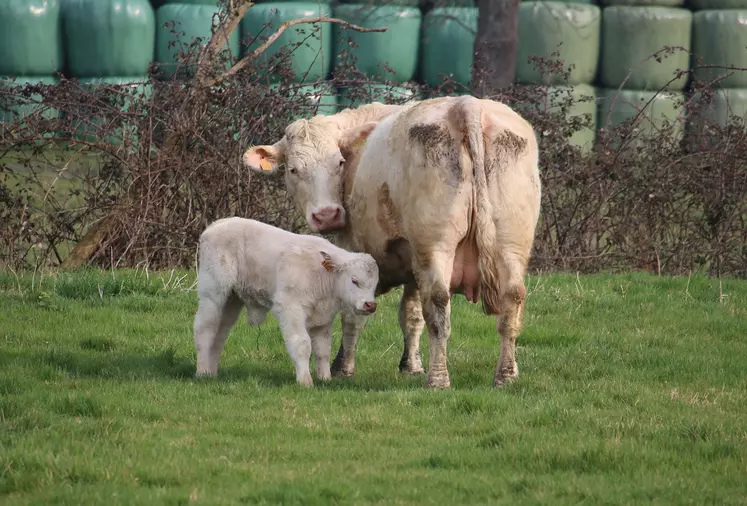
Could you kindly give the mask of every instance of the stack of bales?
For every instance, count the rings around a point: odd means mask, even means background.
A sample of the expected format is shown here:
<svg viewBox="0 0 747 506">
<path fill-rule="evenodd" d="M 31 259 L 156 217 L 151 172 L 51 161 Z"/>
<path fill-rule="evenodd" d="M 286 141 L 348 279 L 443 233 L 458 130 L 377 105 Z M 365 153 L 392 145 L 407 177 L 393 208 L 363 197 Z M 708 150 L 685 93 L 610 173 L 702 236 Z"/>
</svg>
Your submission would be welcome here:
<svg viewBox="0 0 747 506">
<path fill-rule="evenodd" d="M 747 0 L 690 0 L 690 7 L 696 11 L 693 17 L 693 46 L 694 60 L 691 64 L 693 68 L 699 65 L 708 65 L 722 67 L 747 68 Z M 702 82 L 715 82 L 716 92 L 714 100 L 706 111 L 705 118 L 725 126 L 730 115 L 745 117 L 747 113 L 747 72 L 736 70 L 732 71 L 721 68 L 696 68 L 694 78 Z M 694 123 L 690 128 L 699 128 Z"/>
<path fill-rule="evenodd" d="M 418 0 L 397 0 L 393 1 L 379 0 L 363 0 L 358 3 L 341 3 L 334 8 L 334 16 L 365 28 L 386 27 L 386 32 L 364 33 L 348 30 L 340 25 L 334 25 L 333 32 L 335 53 L 338 57 L 348 52 L 354 59 L 356 68 L 369 79 L 376 81 L 387 80 L 403 84 L 415 78 L 418 65 L 418 53 L 422 15 L 418 5 Z M 365 91 L 370 100 L 377 100 L 386 103 L 401 103 L 416 97 L 412 90 L 405 86 L 389 86 L 385 84 L 371 83 Z M 341 107 L 354 107 L 360 105 L 361 100 L 341 89 L 339 102 Z M 388 64 L 391 73 L 384 68 L 384 62 Z"/>
<path fill-rule="evenodd" d="M 605 0 L 602 29 L 600 91 L 598 126 L 602 128 L 618 124 L 637 116 L 636 126 L 639 135 L 647 136 L 661 130 L 666 119 L 672 127 L 671 134 L 678 140 L 683 134 L 682 122 L 683 92 L 688 80 L 686 73 L 678 77 L 678 70 L 686 71 L 689 66 L 689 53 L 691 46 L 692 12 L 682 7 L 683 0 L 654 0 L 655 6 L 648 0 Z M 662 52 L 658 58 L 652 55 L 663 50 L 667 46 L 679 47 L 673 53 Z"/>
<path fill-rule="evenodd" d="M 543 106 L 547 110 L 556 110 L 563 98 L 569 94 L 574 98 L 574 104 L 568 112 L 568 117 L 590 115 L 592 124 L 596 122 L 596 91 L 593 85 L 597 74 L 601 21 L 601 15 L 599 6 L 577 2 L 560 2 L 524 1 L 519 6 L 519 38 L 516 73 L 517 82 L 523 84 L 548 84 L 548 96 Z M 543 73 L 536 63 L 528 60 L 530 56 L 544 57 L 549 60 L 563 60 L 563 66 L 566 70 L 573 65 L 566 82 L 564 75 L 553 73 Z M 571 139 L 571 143 L 587 150 L 593 146 L 596 132 L 593 127 L 578 131 Z"/>
<path fill-rule="evenodd" d="M 114 85 L 132 88 L 142 93 L 147 91 L 143 87 L 153 57 L 156 29 L 154 12 L 148 0 L 64 0 L 62 14 L 68 75 L 79 80 L 81 85 L 94 91 L 102 85 Z M 83 139 L 93 139 L 96 131 L 108 121 L 107 114 L 96 114 L 76 121 L 74 136 Z M 131 128 L 127 128 L 108 140 L 115 143 L 129 134 Z M 127 109 L 127 99 L 122 110 Z"/>
<path fill-rule="evenodd" d="M 258 63 L 265 65 L 273 61 L 284 67 L 289 67 L 294 75 L 289 84 L 293 85 L 293 95 L 305 98 L 308 105 L 304 117 L 318 113 L 329 114 L 336 112 L 337 98 L 331 87 L 324 84 L 299 86 L 299 84 L 317 82 L 326 79 L 331 71 L 333 42 L 332 28 L 329 23 L 300 24 L 287 30 L 265 51 L 259 56 Z M 299 18 L 326 16 L 333 16 L 332 7 L 329 0 L 289 1 L 263 1 L 251 7 L 240 24 L 241 50 L 242 57 L 259 48 L 280 26 L 283 22 Z M 264 76 L 271 90 L 278 89 L 282 76 L 270 69 L 269 73 Z"/>
<path fill-rule="evenodd" d="M 56 84 L 58 80 L 56 73 L 63 69 L 63 47 L 59 0 L 3 0 L 0 4 L 0 86 L 15 86 L 22 87 L 28 84 Z M 14 121 L 40 110 L 41 97 L 34 95 L 29 98 L 25 104 L 17 104 L 0 110 L 0 122 Z M 60 112 L 46 109 L 43 116 L 51 119 L 57 116 Z"/>
</svg>

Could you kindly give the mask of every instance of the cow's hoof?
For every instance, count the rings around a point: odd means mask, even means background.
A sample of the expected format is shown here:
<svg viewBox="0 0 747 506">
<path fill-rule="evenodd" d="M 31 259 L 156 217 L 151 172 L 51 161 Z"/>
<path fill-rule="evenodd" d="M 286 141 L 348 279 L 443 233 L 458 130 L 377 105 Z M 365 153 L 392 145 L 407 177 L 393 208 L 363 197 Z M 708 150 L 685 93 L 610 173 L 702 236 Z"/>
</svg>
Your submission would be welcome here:
<svg viewBox="0 0 747 506">
<path fill-rule="evenodd" d="M 518 373 L 513 375 L 495 375 L 493 387 L 499 388 L 513 382 L 518 379 Z"/>
<path fill-rule="evenodd" d="M 412 365 L 406 364 L 401 363 L 399 367 L 399 372 L 402 374 L 417 375 L 421 375 L 426 373 L 422 365 L 416 364 Z"/>
<path fill-rule="evenodd" d="M 332 377 L 337 378 L 346 378 L 353 377 L 354 375 L 354 370 L 337 369 L 333 369 L 331 372 Z"/>
<path fill-rule="evenodd" d="M 426 388 L 433 389 L 449 389 L 451 386 L 449 376 L 444 376 L 446 377 L 428 378 L 426 384 Z"/>
<path fill-rule="evenodd" d="M 494 387 L 501 387 L 505 385 L 515 381 L 518 377 L 519 374 L 517 365 L 515 363 L 511 366 L 507 367 L 498 369 L 494 377 Z"/>
</svg>

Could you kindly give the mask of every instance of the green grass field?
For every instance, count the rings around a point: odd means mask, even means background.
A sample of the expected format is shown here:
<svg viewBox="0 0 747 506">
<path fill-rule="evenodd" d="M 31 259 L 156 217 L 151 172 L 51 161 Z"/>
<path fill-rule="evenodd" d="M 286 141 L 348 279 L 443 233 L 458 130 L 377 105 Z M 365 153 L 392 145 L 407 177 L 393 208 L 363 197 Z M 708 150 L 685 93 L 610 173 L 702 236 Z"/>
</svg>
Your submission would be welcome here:
<svg viewBox="0 0 747 506">
<path fill-rule="evenodd" d="M 423 377 L 401 377 L 397 371 L 402 345 L 396 314 L 399 291 L 381 298 L 379 311 L 369 321 L 360 341 L 355 379 L 336 379 L 307 390 L 295 385 L 293 368 L 273 319 L 258 330 L 239 320 L 223 354 L 218 380 L 194 380 L 195 356 L 191 329 L 196 303 L 193 272 L 89 271 L 73 274 L 0 274 L 0 504 L 324 504 L 745 504 L 747 500 L 747 281 L 655 277 L 643 274 L 582 276 L 566 275 L 529 276 L 525 326 L 518 349 L 520 380 L 498 391 L 491 387 L 498 350 L 494 322 L 458 296 L 454 299 L 449 361 L 452 390 L 426 391 Z M 340 338 L 338 318 L 333 348 L 336 353 Z M 427 358 L 427 334 L 423 335 L 423 356 Z"/>
</svg>

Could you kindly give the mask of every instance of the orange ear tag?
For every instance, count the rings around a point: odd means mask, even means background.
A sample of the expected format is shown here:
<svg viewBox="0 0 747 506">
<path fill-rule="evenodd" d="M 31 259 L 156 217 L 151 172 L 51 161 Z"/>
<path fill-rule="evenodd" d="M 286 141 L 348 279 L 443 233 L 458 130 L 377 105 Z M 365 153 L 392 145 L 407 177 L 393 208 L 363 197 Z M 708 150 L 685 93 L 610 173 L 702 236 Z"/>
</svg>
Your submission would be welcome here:
<svg viewBox="0 0 747 506">
<path fill-rule="evenodd" d="M 265 159 L 261 159 L 260 164 L 260 168 L 264 171 L 272 171 L 273 168 L 271 163 L 269 162 Z"/>
<path fill-rule="evenodd" d="M 329 272 L 330 272 L 334 269 L 333 268 L 331 264 L 328 260 L 324 259 L 322 263 L 323 267 Z"/>
</svg>

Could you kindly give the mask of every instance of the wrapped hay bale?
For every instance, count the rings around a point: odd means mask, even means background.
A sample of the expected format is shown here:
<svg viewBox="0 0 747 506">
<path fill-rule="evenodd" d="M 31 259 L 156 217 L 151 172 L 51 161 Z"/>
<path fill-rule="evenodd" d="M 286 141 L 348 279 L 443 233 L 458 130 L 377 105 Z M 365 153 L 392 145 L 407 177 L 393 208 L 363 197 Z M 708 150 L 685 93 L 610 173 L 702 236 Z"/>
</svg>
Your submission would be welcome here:
<svg viewBox="0 0 747 506">
<path fill-rule="evenodd" d="M 609 88 L 617 88 L 624 82 L 623 88 L 654 91 L 664 88 L 670 90 L 682 90 L 687 83 L 688 78 L 687 74 L 672 82 L 677 70 L 688 70 L 690 56 L 692 13 L 685 9 L 662 7 L 646 7 L 614 6 L 603 9 L 603 18 L 601 70 L 601 81 L 603 86 Z M 660 62 L 650 56 L 666 46 L 682 46 L 686 51 L 679 50 L 667 55 L 663 54 Z"/>
<path fill-rule="evenodd" d="M 555 2 L 530 1 L 522 3 L 519 8 L 519 38 L 516 75 L 517 81 L 522 83 L 569 84 L 589 84 L 594 81 L 597 71 L 599 55 L 601 20 L 601 9 L 597 6 Z M 563 61 L 563 68 L 567 68 L 572 64 L 576 67 L 571 71 L 567 83 L 560 75 L 543 76 L 533 62 L 528 61 L 530 56 L 551 58 L 551 54 L 559 51 L 559 59 Z"/>
<path fill-rule="evenodd" d="M 59 0 L 1 0 L 0 5 L 0 75 L 50 76 L 62 68 L 64 49 L 60 19 L 60 7 Z"/>
<path fill-rule="evenodd" d="M 684 93 L 677 91 L 656 93 L 648 91 L 632 90 L 600 89 L 598 93 L 598 117 L 597 121 L 598 129 L 612 127 L 634 118 L 635 137 L 647 137 L 655 134 L 662 130 L 668 121 L 672 140 L 679 141 L 682 137 L 684 129 L 682 116 Z M 630 144 L 635 145 L 636 141 Z"/>
<path fill-rule="evenodd" d="M 416 91 L 404 86 L 394 86 L 377 83 L 362 85 L 362 93 L 366 96 L 358 97 L 361 93 L 356 90 L 351 92 L 345 89 L 339 90 L 340 95 L 339 104 L 341 109 L 348 107 L 354 108 L 366 103 L 377 101 L 387 104 L 402 104 L 414 100 L 420 99 L 421 95 Z"/>
<path fill-rule="evenodd" d="M 717 84 L 726 88 L 747 88 L 747 72 L 738 70 L 729 70 L 714 68 L 694 68 L 699 64 L 696 57 L 702 58 L 701 65 L 713 65 L 727 67 L 747 68 L 747 10 L 705 10 L 693 14 L 693 38 L 692 43 L 694 59 L 690 65 L 695 69 L 695 78 L 702 81 L 709 81 L 732 73 Z"/>
<path fill-rule="evenodd" d="M 422 16 L 419 8 L 406 6 L 384 5 L 371 7 L 363 4 L 344 4 L 336 7 L 334 11 L 336 17 L 367 28 L 386 27 L 386 32 L 363 33 L 345 29 L 343 26 L 335 24 L 333 28 L 334 42 L 336 46 L 335 53 L 339 55 L 343 50 L 349 47 L 348 38 L 357 44 L 358 48 L 349 48 L 356 61 L 356 67 L 370 78 L 382 78 L 402 82 L 410 81 L 417 71 L 419 38 Z M 394 74 L 385 71 L 384 62 L 393 70 Z"/>
<path fill-rule="evenodd" d="M 329 23 L 300 24 L 287 30 L 259 57 L 259 64 L 266 65 L 268 60 L 280 52 L 288 45 L 287 50 L 291 52 L 289 56 L 291 69 L 294 75 L 294 82 L 311 82 L 325 79 L 330 72 L 332 55 L 332 29 Z M 242 47 L 242 56 L 252 51 L 264 43 L 264 39 L 276 31 L 283 22 L 298 18 L 332 16 L 332 8 L 328 4 L 312 2 L 269 2 L 255 5 L 247 13 L 241 23 L 241 41 L 245 44 L 249 41 L 249 47 Z M 273 82 L 279 82 L 282 78 L 274 74 L 271 78 Z"/>
<path fill-rule="evenodd" d="M 443 75 L 450 76 L 455 81 L 466 86 L 470 83 L 471 78 L 477 23 L 478 11 L 476 7 L 437 7 L 427 13 L 423 20 L 423 27 L 420 45 L 420 72 L 422 81 L 431 86 L 437 86 L 443 82 Z"/>
<path fill-rule="evenodd" d="M 153 59 L 155 39 L 155 13 L 147 0 L 65 0 L 62 11 L 68 67 L 72 76 L 77 77 L 132 75 L 146 74 Z"/>
<path fill-rule="evenodd" d="M 196 69 L 194 64 L 183 66 L 179 59 L 179 54 L 186 51 L 188 46 L 196 39 L 200 37 L 202 46 L 208 43 L 212 35 L 211 27 L 218 22 L 213 20 L 213 15 L 219 12 L 217 5 L 167 3 L 156 10 L 156 59 L 158 63 L 159 71 L 162 78 L 169 78 L 175 75 L 192 75 Z M 231 55 L 231 60 L 235 61 L 239 54 L 239 30 L 237 29 L 230 35 L 227 45 Z M 173 25 L 169 21 L 173 21 L 177 24 Z"/>
<path fill-rule="evenodd" d="M 91 110 L 90 115 L 86 115 L 86 111 L 81 111 L 81 118 L 73 121 L 73 137 L 93 143 L 99 139 L 111 144 L 119 144 L 128 139 L 132 142 L 136 142 L 136 125 L 125 122 L 124 126 L 111 127 L 106 123 L 118 121 L 116 114 L 110 114 L 100 108 Z M 103 87 L 114 87 L 121 88 L 122 92 L 112 100 L 111 106 L 126 113 L 134 100 L 147 100 L 152 94 L 152 89 L 145 76 L 124 77 L 120 76 L 81 78 L 80 85 L 93 92 Z M 103 131 L 112 130 L 111 135 L 102 136 Z"/>
</svg>

